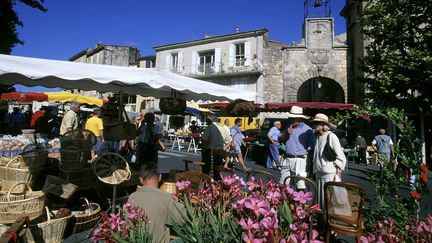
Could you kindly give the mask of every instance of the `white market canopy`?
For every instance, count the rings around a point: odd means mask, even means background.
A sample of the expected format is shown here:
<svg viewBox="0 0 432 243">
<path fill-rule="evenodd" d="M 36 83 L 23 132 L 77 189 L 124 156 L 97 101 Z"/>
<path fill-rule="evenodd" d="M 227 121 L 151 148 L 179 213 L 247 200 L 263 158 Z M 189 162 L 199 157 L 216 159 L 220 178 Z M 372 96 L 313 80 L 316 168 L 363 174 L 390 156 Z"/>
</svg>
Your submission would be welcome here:
<svg viewBox="0 0 432 243">
<path fill-rule="evenodd" d="M 182 98 L 188 100 L 230 100 L 241 99 L 249 101 L 255 101 L 256 97 L 256 93 L 232 88 L 208 82 L 154 69 L 144 69 L 133 67 L 125 67 L 106 65 L 79 63 L 63 61 L 4 55 L 0 55 L 0 84 L 9 85 L 21 84 L 27 86 L 42 86 L 52 88 L 59 87 L 67 89 L 94 90 L 101 92 L 112 92 L 116 93 L 121 92 L 132 95 L 152 96 L 156 98 L 169 97 L 173 89 L 177 91 L 178 98 Z"/>
</svg>

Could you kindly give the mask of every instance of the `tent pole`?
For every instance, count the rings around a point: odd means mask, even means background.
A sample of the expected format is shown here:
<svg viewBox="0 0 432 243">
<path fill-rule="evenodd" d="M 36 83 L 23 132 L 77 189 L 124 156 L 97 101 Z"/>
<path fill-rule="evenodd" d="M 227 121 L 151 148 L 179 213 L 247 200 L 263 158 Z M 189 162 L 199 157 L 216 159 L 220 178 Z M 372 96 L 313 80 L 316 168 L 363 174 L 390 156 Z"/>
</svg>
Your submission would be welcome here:
<svg viewBox="0 0 432 243">
<path fill-rule="evenodd" d="M 123 98 L 123 93 L 122 88 L 119 92 L 119 107 L 120 105 L 118 114 L 119 116 L 119 121 L 123 121 L 122 117 L 123 109 L 123 101 L 122 96 Z"/>
</svg>

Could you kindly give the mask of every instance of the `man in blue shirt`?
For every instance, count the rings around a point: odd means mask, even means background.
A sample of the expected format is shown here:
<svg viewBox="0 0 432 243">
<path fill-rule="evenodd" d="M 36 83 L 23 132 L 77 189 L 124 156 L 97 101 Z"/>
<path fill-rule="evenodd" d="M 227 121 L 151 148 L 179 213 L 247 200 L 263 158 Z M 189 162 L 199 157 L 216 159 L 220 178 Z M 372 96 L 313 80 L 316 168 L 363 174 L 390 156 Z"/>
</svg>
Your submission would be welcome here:
<svg viewBox="0 0 432 243">
<path fill-rule="evenodd" d="M 281 134 L 280 127 L 281 129 L 281 122 L 279 121 L 275 121 L 273 126 L 270 130 L 267 135 L 267 137 L 269 141 L 269 149 L 266 164 L 267 168 L 272 168 L 272 164 L 274 160 L 276 165 L 280 171 L 281 167 L 279 156 L 279 144 L 280 146 L 278 139 Z"/>
<path fill-rule="evenodd" d="M 242 144 L 244 147 L 244 140 L 243 142 L 244 136 L 240 128 L 240 127 L 242 123 L 242 119 L 238 118 L 236 118 L 234 123 L 235 123 L 233 127 L 230 130 L 230 134 L 235 145 L 235 147 L 230 149 L 236 154 L 236 156 L 244 171 L 248 171 L 251 169 L 247 167 L 246 167 L 242 154 L 241 148 Z"/>
<path fill-rule="evenodd" d="M 292 175 L 296 175 L 304 177 L 307 177 L 307 157 L 310 151 L 314 148 L 316 140 L 314 133 L 311 127 L 304 123 L 304 119 L 308 119 L 309 117 L 303 115 L 303 109 L 297 106 L 293 106 L 290 111 L 289 118 L 293 119 L 293 123 L 287 128 L 287 132 L 289 136 L 286 142 L 286 146 L 285 151 L 286 160 L 284 165 L 281 171 L 280 183 L 284 183 L 285 177 Z M 297 189 L 305 189 L 305 182 L 301 180 L 297 182 Z"/>
</svg>

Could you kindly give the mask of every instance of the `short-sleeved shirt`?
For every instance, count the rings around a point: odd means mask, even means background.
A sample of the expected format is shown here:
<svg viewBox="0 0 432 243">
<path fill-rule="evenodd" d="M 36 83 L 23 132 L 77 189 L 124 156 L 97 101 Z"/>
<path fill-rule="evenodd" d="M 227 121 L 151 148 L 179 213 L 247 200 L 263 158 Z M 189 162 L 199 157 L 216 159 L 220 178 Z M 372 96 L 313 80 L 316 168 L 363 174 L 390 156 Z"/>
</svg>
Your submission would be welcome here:
<svg viewBox="0 0 432 243">
<path fill-rule="evenodd" d="M 101 135 L 100 131 L 103 130 L 103 124 L 102 119 L 96 116 L 92 116 L 94 117 L 89 118 L 86 123 L 85 125 L 85 129 L 89 130 L 94 133 L 94 134 L 96 137 L 100 137 Z"/>
<path fill-rule="evenodd" d="M 267 136 L 270 136 L 274 142 L 277 142 L 275 143 L 279 144 L 278 139 L 281 134 L 281 131 L 276 127 L 272 127 L 268 133 Z"/>
<path fill-rule="evenodd" d="M 292 134 L 290 134 L 289 138 L 286 143 L 286 150 L 285 150 L 287 155 L 298 156 L 300 156 L 307 155 L 309 151 L 311 151 L 315 146 L 316 139 L 313 132 L 312 128 L 307 125 L 303 123 L 294 128 Z"/>
<path fill-rule="evenodd" d="M 243 142 L 244 136 L 242 133 L 241 129 L 236 125 L 235 125 L 231 128 L 230 133 L 230 134 L 233 140 L 236 145 L 236 146 L 240 146 Z"/>
<path fill-rule="evenodd" d="M 150 221 L 149 230 L 152 235 L 152 242 L 163 242 L 161 243 L 169 242 L 170 231 L 167 226 L 173 225 L 173 223 L 183 223 L 182 215 L 185 211 L 183 204 L 180 203 L 173 200 L 170 194 L 166 193 L 155 187 L 143 186 L 129 196 L 128 201 L 135 206 L 143 208 Z"/>
<path fill-rule="evenodd" d="M 379 153 L 391 153 L 391 147 L 393 144 L 392 139 L 387 135 L 377 135 L 372 142 L 373 145 L 376 145 L 378 152 Z"/>
<path fill-rule="evenodd" d="M 70 110 L 64 115 L 60 128 L 60 135 L 64 135 L 68 130 L 66 129 L 71 128 L 73 129 L 71 130 L 76 130 L 78 127 L 78 117 L 76 113 L 74 111 Z"/>
</svg>

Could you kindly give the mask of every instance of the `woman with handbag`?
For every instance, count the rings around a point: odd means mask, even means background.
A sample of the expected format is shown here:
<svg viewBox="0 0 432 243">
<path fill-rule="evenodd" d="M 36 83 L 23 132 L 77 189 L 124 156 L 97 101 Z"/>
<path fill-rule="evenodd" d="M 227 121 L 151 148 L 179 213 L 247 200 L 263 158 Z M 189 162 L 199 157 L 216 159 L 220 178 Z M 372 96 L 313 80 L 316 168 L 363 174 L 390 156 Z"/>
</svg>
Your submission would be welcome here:
<svg viewBox="0 0 432 243">
<path fill-rule="evenodd" d="M 338 139 L 336 135 L 330 131 L 331 128 L 335 128 L 336 126 L 330 123 L 326 114 L 319 113 L 314 116 L 313 122 L 317 135 L 317 139 L 314 150 L 313 159 L 313 171 L 316 177 L 318 192 L 318 201 L 321 207 L 324 208 L 324 184 L 327 182 L 336 180 L 341 177 L 341 173 L 344 169 L 346 164 L 346 158 Z"/>
</svg>

